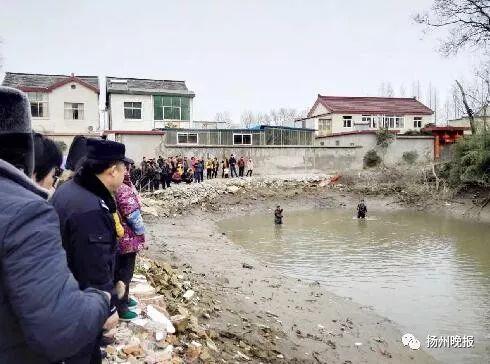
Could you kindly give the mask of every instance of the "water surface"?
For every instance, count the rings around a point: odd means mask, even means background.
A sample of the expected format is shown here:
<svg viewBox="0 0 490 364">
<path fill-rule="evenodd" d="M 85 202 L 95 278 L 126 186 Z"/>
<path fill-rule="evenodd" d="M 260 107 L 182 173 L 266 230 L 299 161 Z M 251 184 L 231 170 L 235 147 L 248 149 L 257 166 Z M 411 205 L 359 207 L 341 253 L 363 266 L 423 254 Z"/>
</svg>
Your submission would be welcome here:
<svg viewBox="0 0 490 364">
<path fill-rule="evenodd" d="M 384 212 L 378 211 L 370 212 L 366 221 L 353 219 L 353 212 L 345 209 L 327 209 L 289 213 L 285 213 L 284 226 L 273 225 L 273 214 L 248 216 L 222 222 L 221 227 L 233 240 L 256 254 L 264 261 L 288 275 L 303 279 L 320 281 L 325 288 L 339 295 L 351 297 L 358 303 L 371 306 L 380 314 L 394 320 L 404 332 L 411 332 L 426 346 L 427 335 L 474 335 L 476 346 L 472 349 L 426 349 L 435 357 L 446 363 L 490 363 L 490 224 L 469 222 L 425 213 L 406 211 Z"/>
</svg>

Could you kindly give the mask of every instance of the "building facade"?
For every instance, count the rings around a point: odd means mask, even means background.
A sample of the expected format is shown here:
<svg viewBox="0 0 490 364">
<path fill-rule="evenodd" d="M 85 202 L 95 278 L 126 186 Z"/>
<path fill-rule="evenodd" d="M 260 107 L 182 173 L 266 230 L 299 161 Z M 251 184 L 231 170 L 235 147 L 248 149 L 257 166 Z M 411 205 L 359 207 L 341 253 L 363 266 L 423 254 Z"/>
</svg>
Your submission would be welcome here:
<svg viewBox="0 0 490 364">
<path fill-rule="evenodd" d="M 1 85 L 19 89 L 27 94 L 31 104 L 32 126 L 35 131 L 54 136 L 59 135 L 69 136 L 79 134 L 95 133 L 100 130 L 99 113 L 99 86 L 98 77 L 94 76 L 56 75 L 20 73 L 7 72 Z"/>
<path fill-rule="evenodd" d="M 414 98 L 363 97 L 342 97 L 318 95 L 317 99 L 306 118 L 295 120 L 298 127 L 315 129 L 316 136 L 324 136 L 383 128 L 387 128 L 397 133 L 402 133 L 412 130 L 418 131 L 428 124 L 434 122 L 433 111 Z"/>
<path fill-rule="evenodd" d="M 108 114 L 108 119 L 104 130 L 150 131 L 155 129 L 176 128 L 192 128 L 192 117 L 194 92 L 188 90 L 184 81 L 106 77 L 106 106 Z"/>
</svg>

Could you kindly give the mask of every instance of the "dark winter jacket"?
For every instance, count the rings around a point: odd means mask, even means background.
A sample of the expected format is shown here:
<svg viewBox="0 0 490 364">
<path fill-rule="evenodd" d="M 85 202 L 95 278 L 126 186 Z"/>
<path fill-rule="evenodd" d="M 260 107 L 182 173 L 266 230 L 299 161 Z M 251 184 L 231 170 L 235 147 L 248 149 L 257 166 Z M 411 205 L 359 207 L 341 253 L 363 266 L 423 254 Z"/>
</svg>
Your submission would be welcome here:
<svg viewBox="0 0 490 364">
<path fill-rule="evenodd" d="M 85 172 L 82 168 L 73 179 L 59 187 L 53 196 L 52 203 L 59 215 L 63 245 L 67 253 L 68 265 L 83 290 L 88 287 L 96 288 L 113 293 L 114 289 L 113 279 L 117 244 L 117 239 L 113 215 L 116 211 L 116 205 L 112 196 L 103 184 L 95 175 Z"/>
<path fill-rule="evenodd" d="M 77 282 L 68 269 L 65 252 L 61 245 L 58 216 L 53 208 L 45 201 L 46 195 L 42 192 L 22 173 L 7 162 L 0 160 L 0 308 L 0 363 L 34 363 L 39 364 L 59 361 L 73 355 L 97 337 L 108 315 L 108 300 L 103 293 L 91 288 L 81 291 Z"/>
<path fill-rule="evenodd" d="M 195 172 L 198 173 L 202 173 L 204 168 L 203 162 L 200 161 L 195 164 Z"/>
<path fill-rule="evenodd" d="M 229 162 L 230 167 L 233 166 L 237 165 L 236 164 L 236 158 L 234 157 L 230 157 Z"/>
</svg>

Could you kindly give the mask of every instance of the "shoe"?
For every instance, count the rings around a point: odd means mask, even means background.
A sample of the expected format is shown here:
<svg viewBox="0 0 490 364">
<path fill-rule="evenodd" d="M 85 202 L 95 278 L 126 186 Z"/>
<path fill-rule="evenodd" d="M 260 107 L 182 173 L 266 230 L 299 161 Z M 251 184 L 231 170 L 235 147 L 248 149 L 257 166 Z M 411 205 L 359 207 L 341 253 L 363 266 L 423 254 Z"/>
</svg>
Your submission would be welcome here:
<svg viewBox="0 0 490 364">
<path fill-rule="evenodd" d="M 122 321 L 130 321 L 138 317 L 138 315 L 134 312 L 129 310 L 127 311 L 119 314 L 119 319 Z"/>
<path fill-rule="evenodd" d="M 127 304 L 127 306 L 131 308 L 132 307 L 136 307 L 138 304 L 138 302 L 132 298 L 129 298 Z"/>
</svg>

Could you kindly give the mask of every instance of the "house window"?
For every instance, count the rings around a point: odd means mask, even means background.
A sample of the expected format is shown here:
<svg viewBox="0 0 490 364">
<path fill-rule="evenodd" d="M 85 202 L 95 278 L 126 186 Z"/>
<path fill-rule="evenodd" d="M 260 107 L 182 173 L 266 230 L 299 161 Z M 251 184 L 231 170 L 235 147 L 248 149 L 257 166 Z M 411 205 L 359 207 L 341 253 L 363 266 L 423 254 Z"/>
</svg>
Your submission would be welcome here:
<svg viewBox="0 0 490 364">
<path fill-rule="evenodd" d="M 48 117 L 48 93 L 33 92 L 29 92 L 28 95 L 31 107 L 31 113 L 32 117 L 39 118 Z"/>
<path fill-rule="evenodd" d="M 236 145 L 251 145 L 252 143 L 252 134 L 233 134 L 233 144 Z"/>
<path fill-rule="evenodd" d="M 396 128 L 404 128 L 404 117 L 402 116 L 396 116 L 395 119 L 395 124 Z"/>
<path fill-rule="evenodd" d="M 178 144 L 198 144 L 198 134 L 196 133 L 177 133 L 177 138 Z"/>
<path fill-rule="evenodd" d="M 362 123 L 365 124 L 369 125 L 370 128 L 376 128 L 377 126 L 377 117 L 374 115 L 362 115 Z"/>
<path fill-rule="evenodd" d="M 339 146 L 340 145 L 340 141 L 338 140 L 336 140 L 335 143 L 336 146 Z"/>
<path fill-rule="evenodd" d="M 422 126 L 422 117 L 414 117 L 414 128 L 421 128 Z"/>
<path fill-rule="evenodd" d="M 404 117 L 402 116 L 387 115 L 383 116 L 383 127 L 386 128 L 392 128 L 390 129 L 399 128 L 404 128 Z"/>
<path fill-rule="evenodd" d="M 190 100 L 188 97 L 168 96 L 154 96 L 154 120 L 190 120 Z"/>
<path fill-rule="evenodd" d="M 352 126 L 352 116 L 343 116 L 343 127 L 346 128 L 351 128 Z"/>
<path fill-rule="evenodd" d="M 66 120 L 83 120 L 84 118 L 84 104 L 82 103 L 64 103 L 64 116 Z"/>
<path fill-rule="evenodd" d="M 141 119 L 142 102 L 124 102 L 124 113 L 125 119 Z"/>
<path fill-rule="evenodd" d="M 332 120 L 330 119 L 319 119 L 318 122 L 318 130 L 320 134 L 330 134 L 331 132 L 331 128 Z"/>
</svg>

